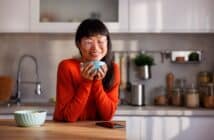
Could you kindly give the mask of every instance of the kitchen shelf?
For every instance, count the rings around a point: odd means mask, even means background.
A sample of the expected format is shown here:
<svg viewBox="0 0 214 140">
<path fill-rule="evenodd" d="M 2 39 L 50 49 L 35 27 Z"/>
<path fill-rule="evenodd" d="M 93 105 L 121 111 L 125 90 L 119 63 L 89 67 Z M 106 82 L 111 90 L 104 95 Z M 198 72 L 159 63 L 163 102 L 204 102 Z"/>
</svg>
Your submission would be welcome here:
<svg viewBox="0 0 214 140">
<path fill-rule="evenodd" d="M 171 62 L 177 64 L 197 64 L 201 63 L 202 53 L 202 51 L 200 50 L 180 50 L 178 51 L 171 51 Z"/>
<path fill-rule="evenodd" d="M 176 64 L 200 64 L 202 62 L 200 61 L 194 61 L 190 62 L 192 61 L 182 62 L 171 61 L 171 63 Z"/>
</svg>

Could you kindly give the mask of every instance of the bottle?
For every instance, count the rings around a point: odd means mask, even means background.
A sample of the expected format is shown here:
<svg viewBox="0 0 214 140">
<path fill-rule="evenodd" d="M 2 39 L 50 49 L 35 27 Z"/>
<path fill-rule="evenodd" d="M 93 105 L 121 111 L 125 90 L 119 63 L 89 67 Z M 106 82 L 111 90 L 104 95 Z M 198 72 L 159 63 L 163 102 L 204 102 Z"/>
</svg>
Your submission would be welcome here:
<svg viewBox="0 0 214 140">
<path fill-rule="evenodd" d="M 174 74 L 171 72 L 166 75 L 166 80 L 167 94 L 168 100 L 169 102 L 167 103 L 171 104 L 172 92 L 172 91 L 174 87 Z"/>
</svg>

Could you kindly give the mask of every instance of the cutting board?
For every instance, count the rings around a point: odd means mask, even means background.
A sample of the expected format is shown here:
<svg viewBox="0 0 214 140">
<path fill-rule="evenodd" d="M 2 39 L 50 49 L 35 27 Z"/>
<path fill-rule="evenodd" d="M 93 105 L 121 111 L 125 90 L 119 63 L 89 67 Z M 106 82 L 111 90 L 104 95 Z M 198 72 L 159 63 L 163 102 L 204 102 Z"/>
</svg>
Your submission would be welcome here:
<svg viewBox="0 0 214 140">
<path fill-rule="evenodd" d="M 12 78 L 9 76 L 0 76 L 0 101 L 8 101 L 10 98 L 12 94 L 12 90 L 13 82 Z"/>
</svg>

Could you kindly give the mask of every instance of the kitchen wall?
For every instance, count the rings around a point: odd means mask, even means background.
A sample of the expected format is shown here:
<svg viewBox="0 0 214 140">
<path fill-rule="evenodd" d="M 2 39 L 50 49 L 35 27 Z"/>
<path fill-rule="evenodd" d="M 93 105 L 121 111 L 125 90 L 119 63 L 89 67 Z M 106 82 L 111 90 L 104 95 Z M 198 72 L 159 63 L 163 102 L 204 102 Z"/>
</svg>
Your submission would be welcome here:
<svg viewBox="0 0 214 140">
<path fill-rule="evenodd" d="M 39 73 L 42 84 L 43 94 L 39 96 L 34 94 L 34 85 L 23 85 L 21 89 L 23 91 L 21 97 L 25 101 L 45 102 L 55 95 L 57 65 L 61 60 L 66 58 L 75 57 L 79 55 L 78 49 L 75 47 L 73 34 L 0 34 L 0 75 L 9 75 L 13 77 L 14 83 L 16 79 L 19 58 L 24 54 L 29 54 L 34 56 L 37 58 L 39 67 Z M 165 86 L 165 77 L 168 72 L 173 72 L 176 78 L 185 78 L 188 85 L 196 82 L 196 76 L 199 71 L 214 71 L 214 57 L 212 56 L 214 51 L 214 34 L 112 34 L 113 50 L 121 51 L 128 50 L 181 50 L 196 49 L 203 50 L 202 61 L 200 64 L 172 64 L 168 58 L 162 64 L 160 54 L 150 54 L 154 56 L 156 65 L 152 67 L 152 80 L 144 81 L 146 89 L 146 104 L 152 104 L 152 100 L 155 95 L 159 94 L 157 89 Z M 24 60 L 22 65 L 23 73 L 22 77 L 26 80 L 34 79 L 35 71 L 35 66 L 30 59 Z M 130 73 L 131 77 L 131 81 L 135 81 L 137 77 L 134 68 Z M 15 93 L 15 83 L 14 84 L 13 92 Z"/>
</svg>

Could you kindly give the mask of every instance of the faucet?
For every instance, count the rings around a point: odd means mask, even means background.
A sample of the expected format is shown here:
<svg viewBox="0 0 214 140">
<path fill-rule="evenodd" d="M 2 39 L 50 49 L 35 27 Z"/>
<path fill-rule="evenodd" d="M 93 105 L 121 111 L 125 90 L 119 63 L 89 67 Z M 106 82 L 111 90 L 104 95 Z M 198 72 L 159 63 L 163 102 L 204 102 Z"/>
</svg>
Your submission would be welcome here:
<svg viewBox="0 0 214 140">
<path fill-rule="evenodd" d="M 41 83 L 39 79 L 38 69 L 38 65 L 37 61 L 35 57 L 31 55 L 23 55 L 19 60 L 18 65 L 17 78 L 16 82 L 17 86 L 16 88 L 16 92 L 15 96 L 14 96 L 11 98 L 13 102 L 14 100 L 16 104 L 20 104 L 21 102 L 21 85 L 24 84 L 35 84 L 36 88 L 35 90 L 35 94 L 40 95 L 41 95 L 42 91 L 41 93 Z M 21 65 L 23 61 L 25 58 L 29 58 L 32 59 L 35 64 L 35 75 L 36 77 L 35 76 L 36 79 L 32 81 L 23 81 L 21 78 Z"/>
</svg>

